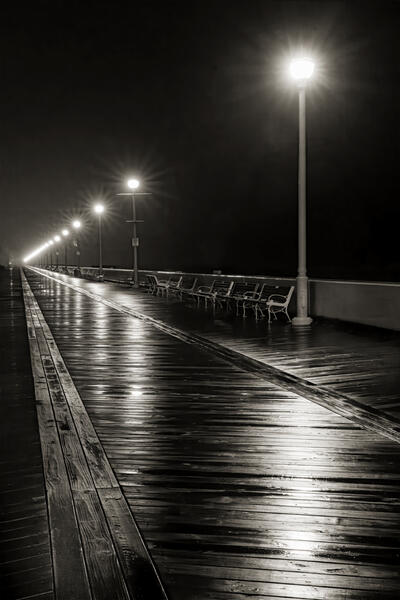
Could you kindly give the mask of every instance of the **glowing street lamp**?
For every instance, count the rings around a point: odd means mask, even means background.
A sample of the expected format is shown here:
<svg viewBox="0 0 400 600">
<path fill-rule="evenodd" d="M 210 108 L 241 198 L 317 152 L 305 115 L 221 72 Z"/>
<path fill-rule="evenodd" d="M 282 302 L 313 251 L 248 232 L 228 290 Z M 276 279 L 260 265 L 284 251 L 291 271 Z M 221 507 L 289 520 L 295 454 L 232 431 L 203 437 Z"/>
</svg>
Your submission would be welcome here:
<svg viewBox="0 0 400 600">
<path fill-rule="evenodd" d="M 127 187 L 131 190 L 132 200 L 132 222 L 133 226 L 132 233 L 132 250 L 133 254 L 132 259 L 132 274 L 133 284 L 135 288 L 139 288 L 138 265 L 138 252 L 139 240 L 137 236 L 137 230 L 136 226 L 137 222 L 136 217 L 136 210 L 135 191 L 139 188 L 140 184 L 139 180 L 135 178 L 132 178 L 127 181 Z"/>
<path fill-rule="evenodd" d="M 289 71 L 292 78 L 297 83 L 299 94 L 299 129 L 298 174 L 298 273 L 296 281 L 297 301 L 297 315 L 291 323 L 295 326 L 302 326 L 311 324 L 312 320 L 308 315 L 308 281 L 306 265 L 306 89 L 308 81 L 312 78 L 315 68 L 315 64 L 313 60 L 304 56 L 293 59 L 290 64 Z"/>
<path fill-rule="evenodd" d="M 72 226 L 76 231 L 76 237 L 73 243 L 76 248 L 77 264 L 78 269 L 80 270 L 80 248 L 79 237 L 78 233 L 81 227 L 81 221 L 79 220 L 75 220 L 72 222 Z"/>
<path fill-rule="evenodd" d="M 101 226 L 102 220 L 102 215 L 105 209 L 103 204 L 98 203 L 93 206 L 94 211 L 98 216 L 98 236 L 99 258 L 99 268 L 98 279 L 101 280 L 103 279 L 103 275 L 102 254 L 102 230 Z"/>
<path fill-rule="evenodd" d="M 138 261 L 138 255 L 139 239 L 137 236 L 137 223 L 144 222 L 136 219 L 136 195 L 151 195 L 148 193 L 135 191 L 140 187 L 140 181 L 134 177 L 127 180 L 126 184 L 130 191 L 117 194 L 119 196 L 131 196 L 132 200 L 132 236 L 131 240 L 132 250 L 132 277 L 133 287 L 138 288 L 139 286 Z"/>
</svg>

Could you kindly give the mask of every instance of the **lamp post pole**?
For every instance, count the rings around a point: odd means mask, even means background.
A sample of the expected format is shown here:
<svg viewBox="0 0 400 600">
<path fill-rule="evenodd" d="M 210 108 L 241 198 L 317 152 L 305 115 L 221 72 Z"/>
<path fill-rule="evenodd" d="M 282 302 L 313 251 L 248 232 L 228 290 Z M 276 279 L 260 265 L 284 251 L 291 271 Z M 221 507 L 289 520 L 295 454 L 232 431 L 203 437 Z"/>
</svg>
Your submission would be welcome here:
<svg viewBox="0 0 400 600">
<path fill-rule="evenodd" d="M 297 315 L 292 321 L 294 326 L 311 324 L 312 320 L 308 315 L 308 281 L 306 261 L 306 242 L 307 238 L 306 221 L 306 88 L 302 84 L 299 88 L 299 130 L 298 163 L 298 274 L 296 279 L 297 295 Z"/>
<path fill-rule="evenodd" d="M 132 251 L 133 255 L 132 260 L 133 260 L 132 267 L 133 272 L 132 275 L 133 283 L 133 287 L 137 288 L 139 287 L 138 266 L 138 243 L 136 221 L 136 204 L 135 195 L 132 190 L 132 221 L 133 225 L 132 232 Z"/>
<path fill-rule="evenodd" d="M 307 58 L 300 58 L 292 61 L 291 68 L 292 77 L 296 80 L 298 88 L 298 109 L 299 113 L 298 152 L 298 271 L 296 281 L 297 303 L 297 315 L 293 318 L 292 323 L 295 326 L 301 326 L 310 325 L 312 321 L 308 314 L 309 295 L 308 290 L 309 283 L 307 273 L 307 257 L 306 248 L 307 244 L 306 215 L 306 93 L 307 81 L 312 77 L 314 69 L 314 65 L 313 61 Z"/>
<path fill-rule="evenodd" d="M 99 277 L 103 278 L 103 274 L 102 253 L 102 215 L 103 214 L 99 213 L 98 218 L 98 236 L 99 256 Z"/>
<path fill-rule="evenodd" d="M 94 206 L 94 211 L 98 216 L 98 238 L 99 260 L 99 268 L 98 279 L 103 281 L 103 273 L 102 250 L 102 214 L 104 211 L 104 205 L 99 203 Z"/>
<path fill-rule="evenodd" d="M 140 185 L 139 179 L 132 178 L 127 181 L 127 187 L 132 191 L 118 193 L 117 196 L 131 196 L 132 202 L 132 237 L 131 241 L 132 249 L 132 283 L 134 288 L 139 288 L 138 254 L 139 240 L 137 236 L 137 223 L 143 223 L 143 221 L 137 219 L 136 212 L 136 195 L 145 196 L 151 195 L 150 193 L 142 192 L 135 192 Z"/>
<path fill-rule="evenodd" d="M 76 262 L 78 271 L 80 272 L 80 238 L 79 233 L 81 226 L 81 221 L 77 219 L 72 222 L 72 226 L 75 230 L 76 232 L 75 237 L 73 241 L 73 245 L 76 249 L 75 254 L 76 252 Z"/>
</svg>

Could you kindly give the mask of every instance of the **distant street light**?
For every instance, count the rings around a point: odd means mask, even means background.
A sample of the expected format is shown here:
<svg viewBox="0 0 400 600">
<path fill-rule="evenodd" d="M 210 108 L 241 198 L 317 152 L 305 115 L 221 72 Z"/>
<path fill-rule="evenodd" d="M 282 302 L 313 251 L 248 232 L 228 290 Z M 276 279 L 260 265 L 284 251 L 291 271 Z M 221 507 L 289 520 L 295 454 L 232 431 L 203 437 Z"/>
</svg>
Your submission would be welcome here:
<svg viewBox="0 0 400 600">
<path fill-rule="evenodd" d="M 50 248 L 48 253 L 49 255 L 49 259 L 48 263 L 50 266 L 50 271 L 52 268 L 52 262 L 53 264 L 52 255 L 52 250 L 51 246 L 55 245 L 54 244 L 54 242 L 51 238 L 48 242 Z"/>
<path fill-rule="evenodd" d="M 136 195 L 150 195 L 150 193 L 140 192 L 134 192 L 140 187 L 140 181 L 134 177 L 127 180 L 127 187 L 132 191 L 128 192 L 123 192 L 116 195 L 121 196 L 131 196 L 132 200 L 132 236 L 131 240 L 132 250 L 132 280 L 134 288 L 139 288 L 138 257 L 139 238 L 137 236 L 137 223 L 144 222 L 136 219 Z"/>
<path fill-rule="evenodd" d="M 139 287 L 138 264 L 138 252 L 139 240 L 137 236 L 136 219 L 136 203 L 135 199 L 134 190 L 138 189 L 140 184 L 139 180 L 132 178 L 127 181 L 127 186 L 133 191 L 131 192 L 132 198 L 132 222 L 133 226 L 132 233 L 132 249 L 133 253 L 132 262 L 133 277 L 132 275 L 133 282 L 133 286 L 137 288 Z"/>
<path fill-rule="evenodd" d="M 77 264 L 78 269 L 80 269 L 80 242 L 78 233 L 81 227 L 81 221 L 79 220 L 74 220 L 72 223 L 73 228 L 76 230 L 76 237 L 73 243 L 76 248 Z"/>
<path fill-rule="evenodd" d="M 312 320 L 308 315 L 308 281 L 306 265 L 306 89 L 307 83 L 314 73 L 315 64 L 310 58 L 304 57 L 300 57 L 293 60 L 290 65 L 290 74 L 297 84 L 299 93 L 299 135 L 298 168 L 298 275 L 296 280 L 297 302 L 297 315 L 292 321 L 293 326 L 302 326 L 311 324 Z"/>
<path fill-rule="evenodd" d="M 59 251 L 57 246 L 55 251 L 56 257 L 56 270 L 58 270 L 59 262 Z M 59 243 L 61 241 L 61 237 L 59 235 L 55 235 L 54 239 L 53 237 L 55 243 Z"/>
<path fill-rule="evenodd" d="M 98 279 L 101 280 L 103 279 L 103 275 L 102 254 L 102 228 L 101 230 L 102 215 L 104 211 L 104 205 L 98 203 L 93 206 L 94 211 L 98 216 L 98 236 L 99 258 L 99 268 Z"/>
<path fill-rule="evenodd" d="M 68 240 L 66 239 L 64 245 L 64 256 L 65 270 L 67 273 L 68 261 L 67 257 L 68 247 Z M 69 236 L 69 230 L 67 229 L 63 229 L 62 231 L 62 235 L 66 238 Z"/>
</svg>

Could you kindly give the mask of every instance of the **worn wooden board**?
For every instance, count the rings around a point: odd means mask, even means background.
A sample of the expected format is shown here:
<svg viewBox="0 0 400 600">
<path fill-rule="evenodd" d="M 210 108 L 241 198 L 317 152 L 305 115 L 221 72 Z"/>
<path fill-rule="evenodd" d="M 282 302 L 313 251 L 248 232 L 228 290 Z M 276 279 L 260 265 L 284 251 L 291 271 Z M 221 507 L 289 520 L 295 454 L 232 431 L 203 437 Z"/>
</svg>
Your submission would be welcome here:
<svg viewBox="0 0 400 600">
<path fill-rule="evenodd" d="M 47 279 L 29 275 L 32 286 L 118 480 L 173 600 L 241 600 L 245 598 L 396 598 L 400 589 L 399 562 L 400 485 L 400 446 L 371 430 L 362 429 L 350 420 L 250 372 L 208 350 L 189 344 L 143 321 Z M 168 311 L 160 300 L 111 286 L 78 282 L 92 292 L 104 294 L 106 299 L 163 320 Z"/>
<path fill-rule="evenodd" d="M 155 600 L 167 597 L 144 542 L 136 525 L 99 439 L 59 352 L 55 342 L 26 280 L 24 280 L 28 325 L 32 325 L 31 350 L 36 377 L 37 404 L 44 459 L 47 463 L 48 481 L 48 500 L 51 523 L 53 512 L 56 519 L 62 505 L 73 506 L 75 522 L 65 520 L 54 534 L 55 588 L 57 596 L 64 597 L 63 586 L 65 582 L 60 577 L 67 575 L 66 564 L 70 561 L 69 567 L 76 569 L 60 539 L 72 541 L 73 549 L 77 538 L 80 545 L 80 565 L 87 577 L 85 584 L 73 579 L 73 584 L 82 587 L 79 595 L 74 591 L 70 597 L 81 598 L 86 591 L 98 600 L 109 598 Z M 49 460 L 54 454 L 57 460 Z M 60 567 L 55 562 L 61 560 Z"/>
</svg>

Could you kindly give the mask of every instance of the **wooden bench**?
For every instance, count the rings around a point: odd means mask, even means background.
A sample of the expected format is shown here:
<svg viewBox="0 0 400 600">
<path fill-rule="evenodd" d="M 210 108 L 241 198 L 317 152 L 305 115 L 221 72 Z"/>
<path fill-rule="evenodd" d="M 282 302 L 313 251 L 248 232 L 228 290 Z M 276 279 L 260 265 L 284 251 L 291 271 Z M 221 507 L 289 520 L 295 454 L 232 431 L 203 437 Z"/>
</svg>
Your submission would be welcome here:
<svg viewBox="0 0 400 600">
<path fill-rule="evenodd" d="M 288 313 L 288 307 L 294 291 L 294 286 L 289 286 L 287 287 L 279 287 L 277 291 L 271 294 L 267 299 L 263 301 L 259 307 L 263 316 L 265 316 L 264 311 L 267 310 L 268 312 L 268 322 L 271 322 L 271 315 L 277 320 L 277 314 L 282 312 L 287 316 L 289 323 L 291 319 Z"/>
<path fill-rule="evenodd" d="M 183 299 L 183 296 L 192 294 L 195 291 L 198 280 L 196 276 L 195 278 L 185 279 L 184 277 L 179 288 L 178 292 L 180 296 L 181 299 Z"/>
<path fill-rule="evenodd" d="M 280 286 L 263 283 L 259 289 L 255 292 L 248 294 L 242 303 L 243 313 L 243 317 L 246 317 L 246 309 L 251 308 L 255 315 L 256 321 L 260 318 L 265 316 L 263 312 L 262 307 L 272 294 L 277 294 Z"/>
<path fill-rule="evenodd" d="M 235 285 L 233 281 L 225 280 L 221 281 L 217 281 L 214 287 L 214 289 L 211 295 L 211 299 L 214 309 L 217 303 L 220 307 L 223 308 L 224 303 L 228 303 L 230 297 Z"/>
<path fill-rule="evenodd" d="M 212 293 L 213 293 L 216 282 L 214 279 L 210 286 L 201 285 L 190 294 L 193 298 L 195 298 L 197 302 L 197 306 L 201 305 L 200 304 L 201 298 L 203 298 L 205 302 L 205 307 L 207 307 L 207 302 L 209 298 L 210 300 Z"/>
<path fill-rule="evenodd" d="M 259 286 L 259 283 L 240 282 L 236 282 L 230 296 L 228 305 L 234 302 L 236 306 L 236 315 L 239 316 L 240 306 L 246 299 L 254 297 L 256 293 Z"/>
</svg>

